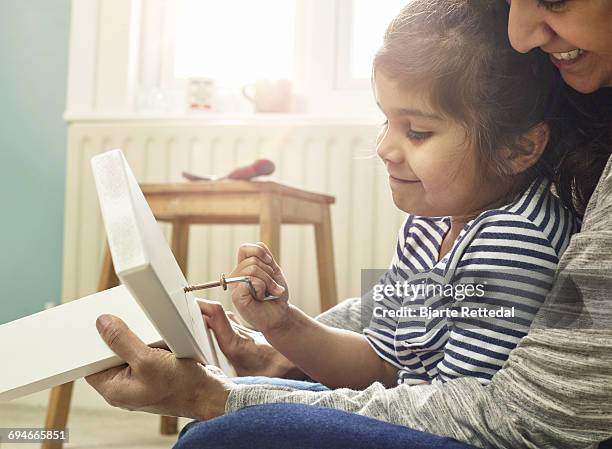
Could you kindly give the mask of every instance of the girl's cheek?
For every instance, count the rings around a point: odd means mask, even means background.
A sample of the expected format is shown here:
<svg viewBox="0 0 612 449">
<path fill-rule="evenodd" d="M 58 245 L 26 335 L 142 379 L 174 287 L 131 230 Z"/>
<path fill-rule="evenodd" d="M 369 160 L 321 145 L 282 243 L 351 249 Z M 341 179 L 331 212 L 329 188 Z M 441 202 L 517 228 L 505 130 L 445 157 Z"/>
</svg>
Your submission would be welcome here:
<svg viewBox="0 0 612 449">
<path fill-rule="evenodd" d="M 453 180 L 460 175 L 459 161 L 457 161 L 452 158 L 431 158 L 423 164 L 423 180 L 440 187 L 446 184 L 452 184 Z"/>
</svg>

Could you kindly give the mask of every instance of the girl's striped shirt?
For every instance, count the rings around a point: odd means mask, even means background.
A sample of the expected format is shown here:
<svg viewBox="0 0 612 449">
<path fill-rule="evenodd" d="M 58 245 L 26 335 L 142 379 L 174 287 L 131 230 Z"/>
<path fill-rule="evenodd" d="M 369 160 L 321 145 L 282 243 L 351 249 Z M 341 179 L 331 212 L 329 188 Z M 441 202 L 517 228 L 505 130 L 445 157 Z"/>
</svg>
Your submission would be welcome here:
<svg viewBox="0 0 612 449">
<path fill-rule="evenodd" d="M 554 271 L 572 235 L 579 230 L 579 221 L 550 190 L 550 180 L 542 177 L 533 181 L 530 186 L 511 203 L 506 206 L 484 212 L 466 224 L 447 255 L 440 261 L 438 256 L 443 239 L 450 228 L 450 217 L 434 218 L 408 215 L 400 230 L 393 263 L 378 284 L 409 285 L 409 290 L 402 290 L 403 295 L 381 291 L 374 303 L 374 314 L 364 333 L 372 347 L 380 357 L 398 368 L 398 383 L 442 382 L 464 376 L 472 376 L 487 384 L 504 363 L 510 352 L 527 332 L 533 318 L 552 286 Z M 513 316 L 489 317 L 478 311 L 505 311 Z"/>
</svg>

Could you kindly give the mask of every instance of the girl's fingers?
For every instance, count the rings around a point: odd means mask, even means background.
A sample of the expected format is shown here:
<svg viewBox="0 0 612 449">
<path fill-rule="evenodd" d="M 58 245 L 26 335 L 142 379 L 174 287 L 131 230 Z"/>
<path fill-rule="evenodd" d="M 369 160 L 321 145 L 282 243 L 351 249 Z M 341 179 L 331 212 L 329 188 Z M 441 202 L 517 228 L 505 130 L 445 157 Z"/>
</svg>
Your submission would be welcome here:
<svg viewBox="0 0 612 449">
<path fill-rule="evenodd" d="M 250 257 L 257 257 L 265 263 L 269 264 L 273 262 L 271 255 L 263 248 L 258 245 L 245 243 L 240 246 L 238 250 L 237 263 L 240 264 L 244 260 Z"/>
<path fill-rule="evenodd" d="M 197 300 L 197 303 L 205 319 L 207 325 L 214 331 L 221 350 L 226 353 L 231 353 L 232 345 L 234 341 L 236 333 L 233 328 L 231 322 L 228 318 L 222 305 L 218 302 L 206 300 Z"/>
<path fill-rule="evenodd" d="M 253 336 L 257 334 L 258 334 L 258 332 L 254 330 L 241 325 L 233 324 L 232 326 L 234 330 L 238 333 L 243 336 Z"/>
<path fill-rule="evenodd" d="M 227 311 L 226 313 L 229 319 L 235 323 L 240 325 L 241 323 L 237 316 L 231 311 Z"/>
<path fill-rule="evenodd" d="M 239 303 L 236 301 L 244 302 L 244 301 L 248 302 L 254 300 L 263 300 L 264 296 L 263 291 L 265 288 L 265 284 L 261 281 L 257 279 L 252 279 L 252 283 L 256 291 L 256 298 L 253 298 L 250 288 L 245 284 L 240 284 L 234 287 L 232 294 L 232 300 L 235 306 L 240 310 Z"/>
<path fill-rule="evenodd" d="M 257 242 L 257 246 L 261 247 L 264 250 L 271 261 L 271 262 L 268 263 L 272 266 L 275 273 L 281 271 L 280 267 L 277 263 L 271 251 L 264 242 Z"/>
<path fill-rule="evenodd" d="M 230 313 L 233 317 L 230 317 L 230 322 L 234 330 L 242 335 L 254 334 L 258 334 L 258 331 L 256 331 L 252 329 L 247 327 L 238 321 L 237 317 L 232 312 L 228 312 L 228 316 Z"/>
<path fill-rule="evenodd" d="M 239 276 L 248 276 L 253 278 L 252 281 L 257 278 L 261 279 L 265 285 L 265 290 L 275 295 L 280 295 L 284 293 L 284 288 L 275 281 L 273 277 L 274 275 L 273 268 L 266 264 L 256 257 L 250 257 L 250 258 L 243 260 L 234 271 L 231 275 L 232 277 Z M 237 284 L 233 284 L 232 288 L 236 288 Z"/>
<path fill-rule="evenodd" d="M 222 304 L 217 301 L 213 301 L 204 299 L 197 298 L 196 302 L 199 307 L 202 314 L 210 317 L 214 317 L 222 313 L 225 313 Z"/>
<path fill-rule="evenodd" d="M 284 293 L 285 289 L 281 286 L 263 269 L 257 265 L 249 265 L 241 271 L 241 276 L 249 276 L 254 287 L 257 292 L 257 299 L 261 300 L 266 296 L 266 292 L 269 292 L 270 294 L 279 296 Z M 243 287 L 248 291 L 249 291 L 248 287 L 242 283 L 238 288 Z"/>
<path fill-rule="evenodd" d="M 285 292 L 285 288 L 276 282 L 268 273 L 257 266 L 252 265 L 246 269 L 247 276 L 250 276 L 258 297 L 261 289 L 261 299 L 266 298 L 266 292 L 272 295 L 280 296 Z M 257 280 L 261 281 L 261 285 L 257 286 Z"/>
<path fill-rule="evenodd" d="M 259 301 L 263 301 L 266 295 L 266 292 L 269 292 L 268 288 L 265 282 L 259 278 L 251 275 L 251 283 L 253 287 L 255 295 L 255 300 Z M 238 294 L 237 299 L 245 300 L 246 299 L 250 300 L 253 299 L 253 294 L 251 289 L 245 284 L 241 284 L 241 285 L 235 289 L 238 290 Z M 233 294 L 232 299 L 237 298 Z"/>
<path fill-rule="evenodd" d="M 241 262 L 238 265 L 231 274 L 232 277 L 241 276 L 246 276 L 245 271 L 248 267 L 253 265 L 257 266 L 269 274 L 270 276 L 274 276 L 274 271 L 273 267 L 263 262 L 258 258 L 253 256 L 245 259 Z"/>
</svg>

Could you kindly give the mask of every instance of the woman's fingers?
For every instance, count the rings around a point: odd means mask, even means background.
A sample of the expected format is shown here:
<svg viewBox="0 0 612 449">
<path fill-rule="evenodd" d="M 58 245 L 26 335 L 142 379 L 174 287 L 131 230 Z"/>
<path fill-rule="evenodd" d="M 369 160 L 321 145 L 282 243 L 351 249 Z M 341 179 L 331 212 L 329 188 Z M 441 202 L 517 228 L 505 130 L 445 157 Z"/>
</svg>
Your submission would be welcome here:
<svg viewBox="0 0 612 449">
<path fill-rule="evenodd" d="M 102 338 L 112 351 L 128 364 L 136 364 L 150 352 L 150 348 L 135 334 L 130 330 L 125 322 L 116 316 L 110 315 L 101 315 L 96 321 L 96 327 Z"/>
</svg>

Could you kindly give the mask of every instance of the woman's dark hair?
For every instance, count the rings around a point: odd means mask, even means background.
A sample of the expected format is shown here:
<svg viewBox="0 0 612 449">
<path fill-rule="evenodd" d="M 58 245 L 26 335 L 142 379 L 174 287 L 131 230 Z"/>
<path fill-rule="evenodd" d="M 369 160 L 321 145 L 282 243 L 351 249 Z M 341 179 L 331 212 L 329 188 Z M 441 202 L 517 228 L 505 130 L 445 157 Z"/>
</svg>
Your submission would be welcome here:
<svg viewBox="0 0 612 449">
<path fill-rule="evenodd" d="M 552 130 L 549 145 L 555 151 L 547 151 L 545 162 L 548 166 L 545 173 L 555 182 L 556 192 L 563 202 L 579 214 L 583 215 L 587 204 L 596 187 L 602 172 L 612 152 L 612 88 L 604 88 L 592 94 L 580 94 L 561 81 L 558 93 L 553 100 L 551 111 L 546 120 Z"/>
<path fill-rule="evenodd" d="M 510 45 L 507 33 L 509 6 L 502 0 L 411 0 L 387 28 L 383 45 L 374 59 L 374 74 L 380 70 L 404 87 L 415 86 L 425 81 L 430 83 L 430 103 L 433 108 L 462 125 L 466 131 L 469 144 L 477 148 L 482 166 L 491 167 L 502 177 L 509 174 L 500 149 L 508 149 L 517 154 L 528 152 L 532 143 L 524 136 L 538 124 L 547 123 L 551 130 L 550 140 L 540 160 L 524 174 L 526 183 L 541 174 L 549 177 L 554 184 L 554 189 L 567 207 L 582 214 L 605 163 L 604 153 L 609 153 L 609 147 L 596 142 L 596 125 L 600 113 L 590 106 L 591 102 L 566 87 L 547 55 L 537 49 L 525 54 L 518 53 Z"/>
</svg>

